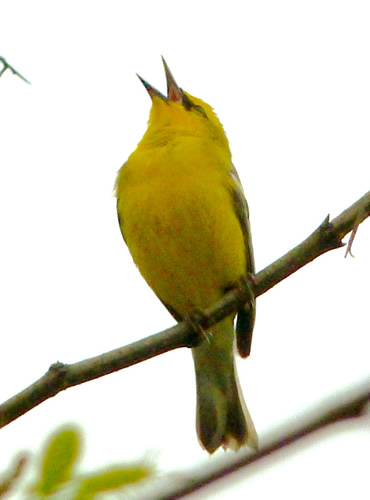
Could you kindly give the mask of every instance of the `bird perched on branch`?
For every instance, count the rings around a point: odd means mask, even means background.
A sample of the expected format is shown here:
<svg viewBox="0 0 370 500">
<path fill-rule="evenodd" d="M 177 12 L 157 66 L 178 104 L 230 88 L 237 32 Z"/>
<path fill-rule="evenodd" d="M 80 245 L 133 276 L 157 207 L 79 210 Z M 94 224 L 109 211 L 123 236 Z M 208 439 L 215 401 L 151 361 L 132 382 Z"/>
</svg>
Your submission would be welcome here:
<svg viewBox="0 0 370 500">
<path fill-rule="evenodd" d="M 208 104 L 184 91 L 178 86 L 167 65 L 163 59 L 167 82 L 167 97 L 139 76 L 151 98 L 152 104 L 147 130 L 137 147 L 120 170 L 116 182 L 117 208 L 121 232 L 135 262 L 146 281 L 175 319 L 179 321 L 213 305 L 220 300 L 224 293 L 255 272 L 247 205 L 239 178 L 232 163 L 228 140 L 217 116 Z M 192 349 L 196 375 L 197 401 L 197 434 L 201 444 L 210 454 L 220 447 L 236 449 L 245 444 L 257 448 L 257 434 L 245 404 L 237 376 L 234 356 L 235 346 L 243 358 L 249 355 L 255 315 L 255 303 L 253 298 L 239 311 L 234 336 L 234 316 L 228 317 L 213 327 L 200 344 Z"/>
</svg>

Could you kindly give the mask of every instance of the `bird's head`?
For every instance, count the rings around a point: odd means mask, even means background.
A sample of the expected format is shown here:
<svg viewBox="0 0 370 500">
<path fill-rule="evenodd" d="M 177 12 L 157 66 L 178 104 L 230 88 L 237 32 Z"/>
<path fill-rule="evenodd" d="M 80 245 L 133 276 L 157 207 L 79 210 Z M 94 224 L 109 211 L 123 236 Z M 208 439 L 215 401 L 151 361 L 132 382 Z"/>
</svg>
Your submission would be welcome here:
<svg viewBox="0 0 370 500">
<path fill-rule="evenodd" d="M 166 76 L 167 84 L 167 97 L 138 75 L 138 76 L 153 101 L 148 124 L 148 129 L 142 141 L 150 141 L 156 138 L 168 138 L 186 136 L 192 136 L 215 141 L 219 145 L 228 149 L 229 145 L 223 128 L 216 114 L 210 105 L 198 98 L 191 95 L 178 86 L 168 66 L 162 57 Z"/>
</svg>

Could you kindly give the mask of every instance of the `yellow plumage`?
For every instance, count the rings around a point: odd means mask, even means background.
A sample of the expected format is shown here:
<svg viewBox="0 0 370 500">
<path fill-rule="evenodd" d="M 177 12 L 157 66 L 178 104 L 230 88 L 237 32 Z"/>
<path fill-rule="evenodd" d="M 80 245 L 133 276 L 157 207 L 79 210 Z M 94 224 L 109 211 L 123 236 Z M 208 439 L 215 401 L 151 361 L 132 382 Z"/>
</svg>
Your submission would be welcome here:
<svg viewBox="0 0 370 500">
<path fill-rule="evenodd" d="M 253 257 L 246 204 L 237 174 L 232 164 L 229 145 L 221 124 L 210 106 L 199 99 L 191 96 L 178 87 L 165 62 L 168 89 L 167 98 L 141 78 L 152 99 L 152 107 L 147 131 L 138 146 L 120 170 L 116 183 L 117 205 L 121 231 L 136 264 L 145 280 L 178 321 L 217 302 L 227 290 L 254 271 Z M 210 339 L 193 349 L 197 383 L 197 430 L 201 445 L 211 453 L 221 446 L 235 448 L 247 443 L 256 448 L 257 437 L 238 384 L 234 361 L 234 337 L 233 318 L 229 317 L 214 327 Z M 254 303 L 240 313 L 237 330 L 237 345 L 242 355 L 248 355 L 254 320 Z"/>
</svg>

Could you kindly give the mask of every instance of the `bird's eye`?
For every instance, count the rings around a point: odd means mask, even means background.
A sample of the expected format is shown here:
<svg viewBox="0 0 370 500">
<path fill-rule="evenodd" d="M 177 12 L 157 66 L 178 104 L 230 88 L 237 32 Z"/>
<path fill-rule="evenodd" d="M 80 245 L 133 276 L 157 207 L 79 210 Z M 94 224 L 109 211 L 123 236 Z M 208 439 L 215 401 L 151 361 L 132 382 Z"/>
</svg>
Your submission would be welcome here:
<svg viewBox="0 0 370 500">
<path fill-rule="evenodd" d="M 206 113 L 204 109 L 204 108 L 199 105 L 194 105 L 193 108 L 194 112 L 195 111 L 201 115 L 206 118 L 208 118 Z"/>
<path fill-rule="evenodd" d="M 204 108 L 199 105 L 194 104 L 194 102 L 184 93 L 183 92 L 182 99 L 182 103 L 184 107 L 187 111 L 194 111 L 206 118 L 208 118 Z"/>
</svg>

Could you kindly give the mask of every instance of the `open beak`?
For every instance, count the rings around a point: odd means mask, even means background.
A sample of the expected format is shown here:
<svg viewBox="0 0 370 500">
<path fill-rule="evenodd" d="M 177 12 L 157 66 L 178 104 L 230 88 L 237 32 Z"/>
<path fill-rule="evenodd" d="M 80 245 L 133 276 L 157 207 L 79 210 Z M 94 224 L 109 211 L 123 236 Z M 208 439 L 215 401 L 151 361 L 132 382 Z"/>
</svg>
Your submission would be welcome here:
<svg viewBox="0 0 370 500">
<path fill-rule="evenodd" d="M 167 100 L 167 98 L 159 91 L 154 87 L 151 85 L 139 75 L 137 74 L 138 77 L 142 83 L 149 94 L 151 98 L 156 97 L 154 96 L 158 97 L 163 100 Z"/>
<path fill-rule="evenodd" d="M 166 78 L 167 84 L 167 97 L 150 84 L 139 75 L 137 75 L 140 80 L 149 94 L 151 98 L 156 97 L 166 101 L 182 102 L 183 97 L 183 93 L 181 89 L 177 84 L 166 62 L 162 55 L 162 59 L 165 71 Z"/>
<path fill-rule="evenodd" d="M 165 60 L 162 55 L 162 61 L 164 66 L 167 84 L 167 96 L 168 100 L 178 102 L 182 102 L 182 96 L 183 94 L 181 89 L 177 84 Z"/>
</svg>

